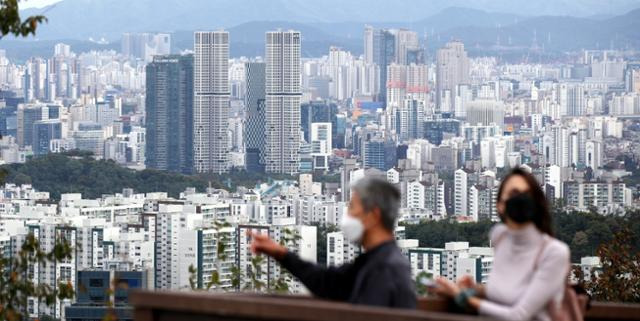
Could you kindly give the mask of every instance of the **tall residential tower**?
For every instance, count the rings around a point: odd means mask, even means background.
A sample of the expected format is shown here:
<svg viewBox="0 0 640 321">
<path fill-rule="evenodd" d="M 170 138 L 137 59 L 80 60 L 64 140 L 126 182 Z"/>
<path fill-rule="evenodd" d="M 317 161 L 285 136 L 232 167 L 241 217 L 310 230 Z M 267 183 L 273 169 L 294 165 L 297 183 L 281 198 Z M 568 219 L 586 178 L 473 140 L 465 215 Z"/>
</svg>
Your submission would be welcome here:
<svg viewBox="0 0 640 321">
<path fill-rule="evenodd" d="M 229 33 L 224 31 L 202 32 L 195 32 L 194 37 L 194 146 L 194 165 L 196 172 L 206 172 L 223 173 L 228 171 L 229 167 L 228 157 L 230 146 L 228 131 L 228 124 L 230 104 L 229 71 Z"/>
<path fill-rule="evenodd" d="M 301 34 L 297 31 L 272 31 L 266 33 L 266 80 L 265 85 L 266 99 L 265 122 L 265 171 L 273 173 L 293 174 L 299 172 L 300 130 L 301 70 L 300 60 L 301 44 Z"/>
<path fill-rule="evenodd" d="M 442 48 L 437 51 L 436 64 L 436 106 L 439 111 L 446 112 L 450 112 L 454 110 L 453 101 L 456 94 L 456 89 L 459 84 L 469 84 L 469 60 L 463 43 L 459 41 L 451 41 Z"/>
</svg>

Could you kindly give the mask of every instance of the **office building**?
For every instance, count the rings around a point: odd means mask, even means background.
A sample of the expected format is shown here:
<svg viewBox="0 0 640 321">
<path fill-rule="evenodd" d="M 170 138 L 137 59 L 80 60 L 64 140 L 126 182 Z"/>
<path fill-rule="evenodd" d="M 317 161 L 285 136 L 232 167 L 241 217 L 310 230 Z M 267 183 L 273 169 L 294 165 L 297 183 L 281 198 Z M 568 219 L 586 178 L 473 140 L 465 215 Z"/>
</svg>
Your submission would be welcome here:
<svg viewBox="0 0 640 321">
<path fill-rule="evenodd" d="M 365 168 L 374 168 L 384 172 L 396 165 L 397 158 L 395 142 L 389 138 L 375 137 L 368 140 L 363 143 L 363 162 Z"/>
<path fill-rule="evenodd" d="M 148 64 L 146 68 L 146 100 L 145 104 L 146 110 L 145 124 L 146 132 L 146 167 L 185 173 L 192 173 L 193 167 L 193 56 L 168 55 L 170 56 L 155 56 L 152 63 Z"/>
<path fill-rule="evenodd" d="M 133 290 L 146 288 L 147 280 L 147 273 L 142 271 L 124 271 L 102 270 L 77 271 L 77 282 L 75 298 L 76 302 L 65 308 L 65 316 L 67 321 L 103 320 L 106 315 L 110 314 L 123 321 L 133 321 L 133 308 L 129 305 L 129 293 Z M 108 301 L 111 305 L 107 306 Z"/>
<path fill-rule="evenodd" d="M 265 111 L 266 107 L 265 86 L 265 67 L 265 63 L 259 62 L 247 62 L 245 65 L 245 82 L 246 86 L 245 103 L 245 114 L 246 120 L 244 128 L 245 152 L 245 164 L 247 172 L 264 172 L 264 166 L 265 128 Z"/>
<path fill-rule="evenodd" d="M 48 119 L 42 115 L 48 115 L 48 112 L 46 111 L 46 107 L 35 105 L 31 105 L 19 104 L 17 111 L 17 141 L 18 145 L 22 147 L 29 146 L 33 145 L 33 133 L 34 123 L 41 120 Z"/>
<path fill-rule="evenodd" d="M 50 141 L 57 139 L 61 139 L 62 131 L 62 126 L 60 120 L 54 120 L 43 120 L 34 122 L 33 127 L 33 142 L 32 149 L 35 155 L 45 155 L 49 153 L 50 149 Z"/>
</svg>

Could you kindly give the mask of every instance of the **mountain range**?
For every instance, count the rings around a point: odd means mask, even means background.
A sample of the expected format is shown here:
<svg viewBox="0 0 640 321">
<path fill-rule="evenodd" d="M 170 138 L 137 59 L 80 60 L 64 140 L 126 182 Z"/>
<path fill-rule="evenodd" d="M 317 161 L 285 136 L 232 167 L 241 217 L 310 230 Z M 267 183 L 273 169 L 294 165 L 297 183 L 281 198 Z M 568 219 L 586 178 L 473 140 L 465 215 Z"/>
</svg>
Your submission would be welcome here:
<svg viewBox="0 0 640 321">
<path fill-rule="evenodd" d="M 38 33 L 39 39 L 73 39 L 104 38 L 114 40 L 124 32 L 154 31 L 171 32 L 183 30 L 230 28 L 251 21 L 288 21 L 307 24 L 330 24 L 343 22 L 370 23 L 389 23 L 418 24 L 439 14 L 442 18 L 437 25 L 448 28 L 461 23 L 473 25 L 489 22 L 476 15 L 449 15 L 458 11 L 447 9 L 453 7 L 473 9 L 468 11 L 504 12 L 483 17 L 513 22 L 512 18 L 516 16 L 532 17 L 548 15 L 582 17 L 597 15 L 618 15 L 640 7 L 640 0 L 536 0 L 321 0 L 159 0 L 63 0 L 49 7 L 23 10 L 22 16 L 43 13 L 49 18 L 49 24 Z"/>
<path fill-rule="evenodd" d="M 559 52 L 589 48 L 640 48 L 640 9 L 632 9 L 640 5 L 639 0 L 618 0 L 614 2 L 598 0 L 565 0 L 543 1 L 508 0 L 348 0 L 327 0 L 319 1 L 297 0 L 187 0 L 63 0 L 53 5 L 39 9 L 22 10 L 22 16 L 44 13 L 50 21 L 39 28 L 36 39 L 24 40 L 12 40 L 8 37 L 0 40 L 0 48 L 7 49 L 9 55 L 37 55 L 41 49 L 50 51 L 53 43 L 62 40 L 72 45 L 77 52 L 80 48 L 115 49 L 119 47 L 118 40 L 123 32 L 171 32 L 174 51 L 192 48 L 193 30 L 212 30 L 224 28 L 230 32 L 232 56 L 249 56 L 262 55 L 264 50 L 264 32 L 278 28 L 301 30 L 303 37 L 303 56 L 318 56 L 326 53 L 330 45 L 337 45 L 358 54 L 362 53 L 362 38 L 364 24 L 376 27 L 415 29 L 425 41 L 428 50 L 432 51 L 451 39 L 460 39 L 473 51 L 480 53 L 493 50 L 541 48 L 549 52 Z M 112 43 L 107 45 L 93 43 L 88 39 L 102 39 Z"/>
</svg>

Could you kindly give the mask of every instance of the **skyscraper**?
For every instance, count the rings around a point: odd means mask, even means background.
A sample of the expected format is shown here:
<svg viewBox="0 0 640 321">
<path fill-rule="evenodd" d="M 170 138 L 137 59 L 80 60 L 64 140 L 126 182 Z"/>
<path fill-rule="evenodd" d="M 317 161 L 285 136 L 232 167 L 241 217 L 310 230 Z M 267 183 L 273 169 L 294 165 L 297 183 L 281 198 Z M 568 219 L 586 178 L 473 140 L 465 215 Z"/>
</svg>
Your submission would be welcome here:
<svg viewBox="0 0 640 321">
<path fill-rule="evenodd" d="M 195 32 L 194 40 L 194 165 L 196 172 L 208 172 L 223 173 L 229 170 L 228 160 L 229 144 L 228 127 L 230 91 L 229 86 L 229 34 L 225 31 L 214 31 L 212 32 Z"/>
<path fill-rule="evenodd" d="M 419 48 L 419 39 L 418 34 L 414 31 L 409 30 L 405 29 L 400 29 L 396 32 L 395 41 L 395 56 L 394 62 L 403 65 L 409 64 L 408 57 L 408 53 L 415 51 Z"/>
<path fill-rule="evenodd" d="M 251 172 L 264 171 L 264 156 L 265 134 L 265 63 L 259 62 L 247 62 L 245 66 L 246 93 L 245 97 L 246 123 L 244 127 L 245 151 L 245 157 L 246 171 Z"/>
<path fill-rule="evenodd" d="M 311 142 L 311 127 L 313 123 L 318 123 L 331 122 L 333 127 L 332 130 L 332 135 L 335 137 L 337 133 L 337 120 L 338 108 L 336 104 L 325 101 L 310 101 L 301 105 L 301 128 L 303 132 L 303 137 L 306 142 Z"/>
<path fill-rule="evenodd" d="M 451 41 L 442 48 L 437 51 L 436 72 L 436 105 L 439 111 L 446 112 L 453 111 L 453 97 L 455 97 L 455 92 L 456 86 L 460 84 L 469 83 L 469 60 L 463 43 L 459 41 Z M 446 95 L 451 101 L 444 101 Z M 444 93 L 448 90 L 448 95 Z"/>
<path fill-rule="evenodd" d="M 374 38 L 375 30 L 372 26 L 368 25 L 365 26 L 364 37 L 364 59 L 367 64 L 371 64 L 374 63 Z"/>
<path fill-rule="evenodd" d="M 19 104 L 17 111 L 17 142 L 20 147 L 31 146 L 33 143 L 33 133 L 34 123 L 41 120 L 47 119 L 43 117 L 43 108 L 42 106 L 27 104 Z M 45 113 L 48 115 L 48 112 Z"/>
<path fill-rule="evenodd" d="M 392 31 L 388 30 L 376 30 L 374 34 L 373 44 L 374 52 L 373 58 L 375 63 L 379 66 L 380 73 L 379 84 L 379 90 L 378 101 L 382 102 L 386 104 L 387 100 L 386 86 L 387 78 L 387 67 L 395 61 L 396 53 L 396 45 L 395 41 L 396 37 Z"/>
<path fill-rule="evenodd" d="M 265 168 L 267 172 L 293 174 L 299 172 L 300 126 L 301 74 L 300 58 L 301 42 L 301 34 L 297 31 L 272 31 L 266 33 L 266 76 L 265 145 Z"/>
<path fill-rule="evenodd" d="M 364 141 L 362 155 L 363 163 L 365 168 L 375 168 L 382 171 L 386 171 L 392 167 L 397 163 L 396 152 L 396 147 L 394 142 L 390 138 L 386 137 L 377 136 L 365 142 Z"/>
<path fill-rule="evenodd" d="M 171 51 L 171 35 L 164 33 L 153 34 L 149 33 L 123 33 L 121 40 L 121 53 L 126 57 L 140 58 L 147 62 L 152 60 L 153 56 L 158 55 L 168 55 Z"/>
<path fill-rule="evenodd" d="M 45 155 L 49 153 L 50 147 L 50 141 L 54 139 L 60 139 L 62 130 L 61 129 L 61 124 L 60 120 L 41 120 L 33 123 L 33 144 L 32 149 L 35 155 Z"/>
<path fill-rule="evenodd" d="M 185 173 L 193 172 L 193 55 L 168 55 L 166 56 L 155 56 L 152 63 L 148 64 L 146 68 L 146 130 L 146 167 Z"/>
</svg>

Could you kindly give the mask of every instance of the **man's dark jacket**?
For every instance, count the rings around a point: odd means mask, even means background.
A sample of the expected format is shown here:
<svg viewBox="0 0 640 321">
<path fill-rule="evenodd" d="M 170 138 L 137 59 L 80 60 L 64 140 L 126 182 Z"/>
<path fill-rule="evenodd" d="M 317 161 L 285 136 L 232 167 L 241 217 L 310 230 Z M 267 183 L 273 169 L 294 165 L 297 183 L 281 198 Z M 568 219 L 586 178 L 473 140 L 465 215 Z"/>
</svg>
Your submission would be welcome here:
<svg viewBox="0 0 640 321">
<path fill-rule="evenodd" d="M 296 254 L 289 252 L 280 260 L 281 265 L 287 269 L 296 277 L 316 296 L 322 298 L 359 304 L 398 308 L 416 308 L 416 296 L 409 263 L 407 259 L 401 252 L 394 241 L 388 241 L 372 249 L 357 257 L 354 262 L 337 267 L 324 267 L 301 260 Z"/>
</svg>

